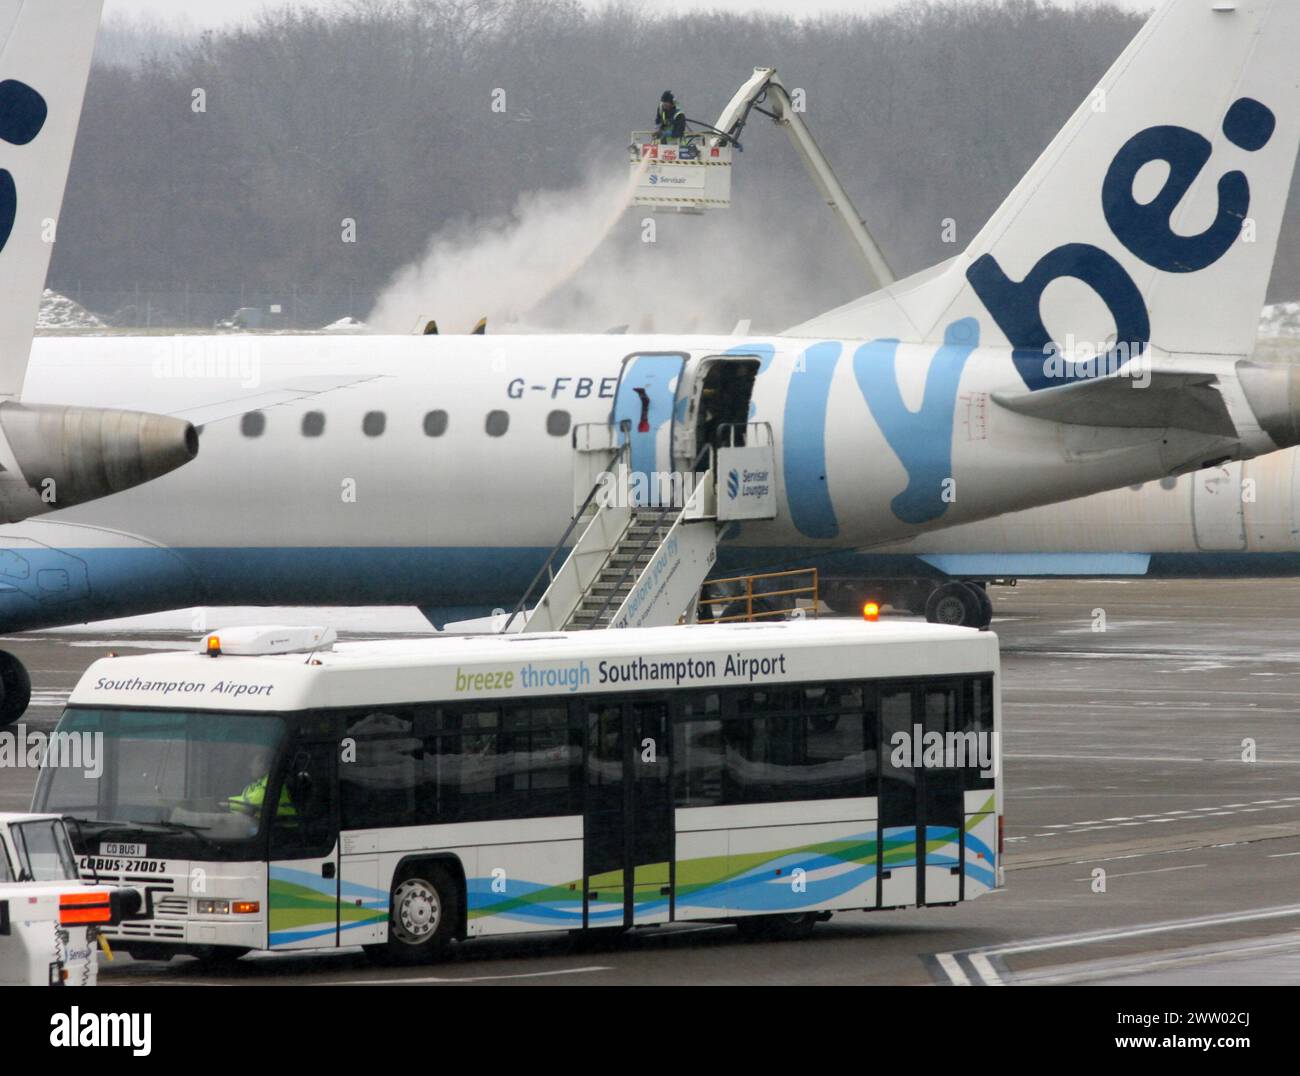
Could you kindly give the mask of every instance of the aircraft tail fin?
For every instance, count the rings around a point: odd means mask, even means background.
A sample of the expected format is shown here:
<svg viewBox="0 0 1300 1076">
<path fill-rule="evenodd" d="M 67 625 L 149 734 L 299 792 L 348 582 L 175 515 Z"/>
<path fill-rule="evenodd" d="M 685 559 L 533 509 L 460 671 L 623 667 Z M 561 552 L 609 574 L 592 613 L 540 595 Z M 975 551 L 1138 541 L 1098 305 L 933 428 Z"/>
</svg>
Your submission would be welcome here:
<svg viewBox="0 0 1300 1076">
<path fill-rule="evenodd" d="M 1300 5 L 1294 0 L 1165 0 L 961 256 L 788 331 L 793 335 L 895 336 L 908 341 L 942 343 L 948 326 L 968 316 L 980 324 L 981 343 L 1012 345 L 1020 374 L 1032 390 L 1056 383 L 1043 375 L 1044 353 L 1088 350 L 1115 365 L 1149 348 L 1185 353 L 1248 355 L 1254 345 L 1300 143 Z"/>
<path fill-rule="evenodd" d="M 102 0 L 0 0 L 0 278 L 5 281 L 0 293 L 0 397 L 15 397 L 21 394 L 75 142 L 101 14 Z"/>
</svg>

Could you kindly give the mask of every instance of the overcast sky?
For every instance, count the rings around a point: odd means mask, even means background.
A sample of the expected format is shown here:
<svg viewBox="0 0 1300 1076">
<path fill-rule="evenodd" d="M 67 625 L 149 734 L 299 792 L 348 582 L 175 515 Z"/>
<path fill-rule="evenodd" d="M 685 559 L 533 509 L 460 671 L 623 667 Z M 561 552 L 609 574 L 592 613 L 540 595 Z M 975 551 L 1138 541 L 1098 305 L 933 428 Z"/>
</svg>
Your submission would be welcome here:
<svg viewBox="0 0 1300 1076">
<path fill-rule="evenodd" d="M 301 6 L 318 6 L 307 0 L 106 0 L 105 14 L 149 14 L 170 18 L 184 16 L 197 26 L 215 26 L 244 19 L 264 7 Z M 644 6 L 649 10 L 719 9 L 733 11 L 762 11 L 804 15 L 829 11 L 840 12 L 872 12 L 907 3 L 912 0 L 654 0 Z M 1156 0 L 1115 0 L 1119 5 L 1137 10 L 1147 10 L 1154 6 Z M 1096 0 L 1054 0 L 1063 5 L 1092 3 Z M 586 0 L 593 6 L 601 6 L 602 0 Z"/>
</svg>

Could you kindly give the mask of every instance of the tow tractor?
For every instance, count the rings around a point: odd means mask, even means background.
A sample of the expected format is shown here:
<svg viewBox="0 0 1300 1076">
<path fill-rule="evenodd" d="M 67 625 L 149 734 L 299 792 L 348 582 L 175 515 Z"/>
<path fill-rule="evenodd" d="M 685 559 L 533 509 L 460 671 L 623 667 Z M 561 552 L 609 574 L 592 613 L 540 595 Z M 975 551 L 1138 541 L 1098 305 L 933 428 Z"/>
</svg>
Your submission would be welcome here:
<svg viewBox="0 0 1300 1076">
<path fill-rule="evenodd" d="M 730 208 L 733 152 L 744 152 L 740 137 L 752 113 L 757 112 L 783 128 L 806 166 L 824 201 L 839 217 L 878 288 L 895 283 L 895 277 L 868 228 L 815 141 L 791 95 L 778 76 L 775 68 L 756 67 L 750 79 L 741 86 L 713 125 L 687 119 L 687 132 L 681 139 L 658 139 L 653 131 L 634 131 L 629 148 L 633 205 L 655 209 L 700 214 L 706 210 Z"/>
<path fill-rule="evenodd" d="M 0 813 L 0 985 L 94 986 L 97 982 L 98 964 L 96 949 L 102 945 L 100 931 L 140 912 L 143 897 L 136 889 L 85 883 L 79 878 L 77 860 L 63 820 L 59 815 Z"/>
</svg>

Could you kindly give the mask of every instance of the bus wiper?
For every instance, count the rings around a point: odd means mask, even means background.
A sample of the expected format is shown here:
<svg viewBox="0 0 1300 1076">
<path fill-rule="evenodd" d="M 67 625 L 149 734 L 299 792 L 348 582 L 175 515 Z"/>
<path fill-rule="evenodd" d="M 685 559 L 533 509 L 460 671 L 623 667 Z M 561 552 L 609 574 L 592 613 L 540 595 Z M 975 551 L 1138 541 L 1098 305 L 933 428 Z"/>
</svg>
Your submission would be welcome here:
<svg viewBox="0 0 1300 1076">
<path fill-rule="evenodd" d="M 212 827 L 204 827 L 172 821 L 159 821 L 148 823 L 142 823 L 141 828 L 147 828 L 157 831 L 187 833 L 197 838 L 206 846 L 211 849 L 220 849 L 217 843 L 205 834 Z"/>
<path fill-rule="evenodd" d="M 127 821 L 96 819 L 85 819 L 71 815 L 64 815 L 80 824 L 103 828 L 101 833 L 116 830 L 151 832 L 160 832 L 187 833 L 197 838 L 210 848 L 216 849 L 220 847 L 215 841 L 205 835 L 205 830 L 211 828 L 170 821 L 147 822 L 143 821 Z"/>
</svg>

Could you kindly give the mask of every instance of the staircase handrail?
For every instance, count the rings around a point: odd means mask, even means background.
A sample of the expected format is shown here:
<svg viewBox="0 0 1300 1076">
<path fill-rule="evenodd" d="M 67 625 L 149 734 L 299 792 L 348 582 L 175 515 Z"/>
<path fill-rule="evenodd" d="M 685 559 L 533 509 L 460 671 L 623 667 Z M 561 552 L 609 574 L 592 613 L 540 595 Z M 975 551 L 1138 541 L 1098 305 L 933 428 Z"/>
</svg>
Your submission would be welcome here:
<svg viewBox="0 0 1300 1076">
<path fill-rule="evenodd" d="M 680 507 L 670 504 L 660 508 L 652 528 L 639 545 L 631 561 L 588 624 L 588 628 L 594 628 L 600 621 L 609 607 L 614 597 L 620 593 L 641 555 L 646 549 L 652 539 L 659 540 L 659 529 L 665 516 L 671 511 L 675 511 L 680 516 L 685 510 L 685 506 Z M 703 472 L 708 474 L 713 468 L 712 454 L 715 450 L 711 444 L 705 444 L 695 458 L 691 467 L 691 471 L 698 471 L 700 463 L 706 456 L 710 457 L 709 467 Z"/>
<path fill-rule="evenodd" d="M 522 613 L 544 576 L 549 576 L 548 583 L 554 579 L 552 567 L 562 550 L 567 549 L 567 543 L 584 514 L 591 505 L 602 488 L 603 482 L 599 477 L 573 518 L 505 622 L 499 633 L 503 634 L 508 632 L 512 623 Z M 612 463 L 615 473 L 630 451 L 630 439 L 625 439 L 619 447 Z"/>
</svg>

